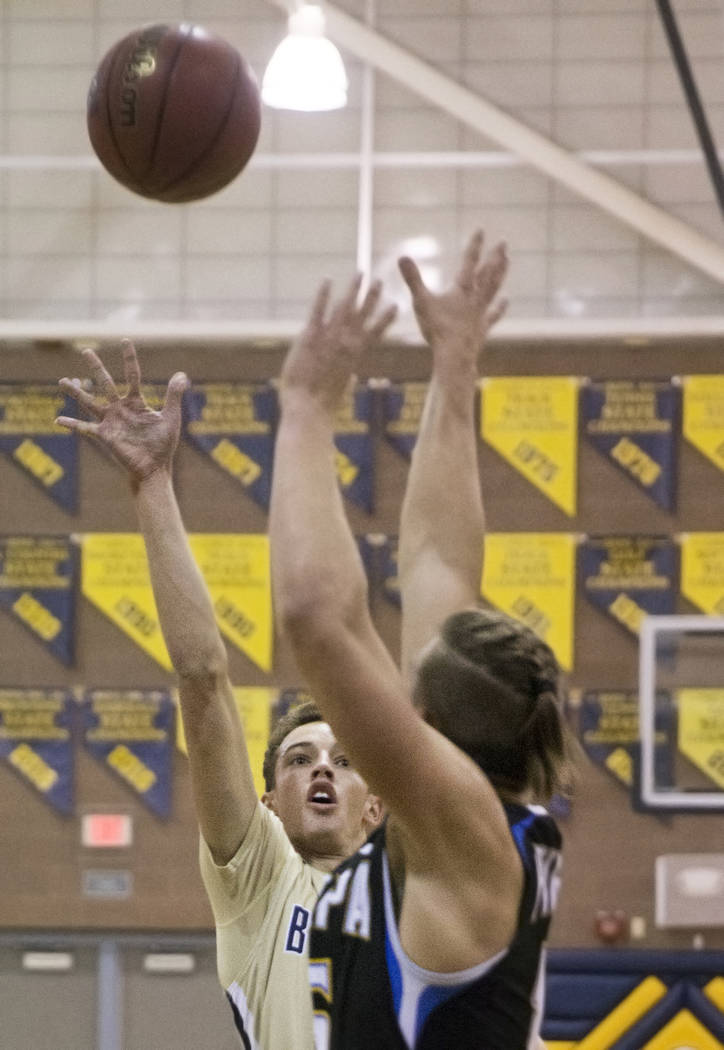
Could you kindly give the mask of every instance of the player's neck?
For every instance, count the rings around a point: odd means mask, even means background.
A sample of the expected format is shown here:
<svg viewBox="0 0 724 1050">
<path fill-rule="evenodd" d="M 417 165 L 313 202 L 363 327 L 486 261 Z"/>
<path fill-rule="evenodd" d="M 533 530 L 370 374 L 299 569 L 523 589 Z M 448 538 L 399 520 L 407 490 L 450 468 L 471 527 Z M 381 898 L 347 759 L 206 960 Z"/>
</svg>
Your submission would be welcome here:
<svg viewBox="0 0 724 1050">
<path fill-rule="evenodd" d="M 310 853 L 306 854 L 300 851 L 303 860 L 311 866 L 322 871 L 329 873 L 333 872 L 347 857 L 347 853 L 335 854 L 324 854 Z"/>
</svg>

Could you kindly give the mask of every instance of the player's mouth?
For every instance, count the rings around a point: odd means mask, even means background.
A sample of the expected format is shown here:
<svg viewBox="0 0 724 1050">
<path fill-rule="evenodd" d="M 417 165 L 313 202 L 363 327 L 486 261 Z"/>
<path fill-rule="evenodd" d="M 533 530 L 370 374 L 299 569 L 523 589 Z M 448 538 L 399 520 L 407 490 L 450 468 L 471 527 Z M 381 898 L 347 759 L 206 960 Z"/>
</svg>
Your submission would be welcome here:
<svg viewBox="0 0 724 1050">
<path fill-rule="evenodd" d="M 335 805 L 337 801 L 336 791 L 333 785 L 326 781 L 318 781 L 313 782 L 310 788 L 307 797 L 308 802 L 323 809 Z"/>
</svg>

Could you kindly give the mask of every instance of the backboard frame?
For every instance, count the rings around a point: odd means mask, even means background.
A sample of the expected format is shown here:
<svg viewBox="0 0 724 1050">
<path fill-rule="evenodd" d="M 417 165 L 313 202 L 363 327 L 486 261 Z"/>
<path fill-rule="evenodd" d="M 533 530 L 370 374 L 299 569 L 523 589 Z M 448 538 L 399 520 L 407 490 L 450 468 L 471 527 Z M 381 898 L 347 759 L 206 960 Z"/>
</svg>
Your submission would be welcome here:
<svg viewBox="0 0 724 1050">
<path fill-rule="evenodd" d="M 640 799 L 643 805 L 650 808 L 693 812 L 707 810 L 724 811 L 724 791 L 708 792 L 675 791 L 670 789 L 657 790 L 655 779 L 654 756 L 656 684 L 656 642 L 659 635 L 676 631 L 683 633 L 721 633 L 724 641 L 724 617 L 694 614 L 690 615 L 650 615 L 645 617 L 641 624 L 639 639 L 639 724 L 640 746 Z"/>
</svg>

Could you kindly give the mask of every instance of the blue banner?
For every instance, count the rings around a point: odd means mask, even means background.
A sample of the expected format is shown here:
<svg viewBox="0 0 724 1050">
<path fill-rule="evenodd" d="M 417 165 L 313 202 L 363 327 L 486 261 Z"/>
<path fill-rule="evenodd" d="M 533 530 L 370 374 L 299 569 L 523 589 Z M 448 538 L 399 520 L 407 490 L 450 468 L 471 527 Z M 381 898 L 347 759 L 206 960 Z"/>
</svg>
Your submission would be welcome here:
<svg viewBox="0 0 724 1050">
<path fill-rule="evenodd" d="M 66 665 L 72 665 L 74 658 L 75 599 L 78 562 L 78 550 L 68 537 L 32 536 L 0 537 L 0 606 L 11 613 L 57 658 Z"/>
<path fill-rule="evenodd" d="M 305 687 L 290 687 L 280 690 L 277 700 L 272 704 L 271 717 L 271 723 L 273 727 L 278 720 L 292 709 L 302 703 L 313 700 L 312 694 Z"/>
<path fill-rule="evenodd" d="M 673 613 L 676 604 L 678 572 L 678 547 L 669 537 L 626 536 L 588 537 L 579 546 L 579 575 L 584 592 L 591 603 L 614 619 L 634 635 L 638 635 L 641 622 L 646 614 L 659 615 Z"/>
<path fill-rule="evenodd" d="M 268 510 L 270 498 L 275 424 L 277 416 L 277 393 L 269 384 L 207 383 L 189 390 L 185 396 L 185 433 L 188 439 L 237 482 L 262 509 Z"/>
<path fill-rule="evenodd" d="M 0 693 L 0 756 L 56 810 L 65 815 L 72 814 L 74 801 L 74 752 L 72 738 L 72 719 L 73 701 L 68 691 L 55 689 L 1 688 Z"/>
<path fill-rule="evenodd" d="M 359 386 L 347 394 L 338 412 L 335 427 L 336 465 L 337 475 L 343 494 L 370 514 L 374 513 L 374 455 L 371 424 L 373 400 L 373 390 L 367 385 Z"/>
<path fill-rule="evenodd" d="M 631 790 L 634 800 L 640 759 L 638 694 L 632 691 L 622 690 L 594 689 L 584 691 L 579 712 L 579 736 L 585 751 L 594 762 Z M 670 698 L 664 691 L 658 691 L 655 721 L 654 767 L 656 784 L 661 787 L 674 786 L 674 759 L 676 751 L 675 719 Z"/>
<path fill-rule="evenodd" d="M 413 381 L 390 385 L 382 390 L 382 408 L 384 435 L 387 441 L 405 458 L 410 459 L 416 442 L 426 395 L 428 383 Z"/>
<path fill-rule="evenodd" d="M 119 690 L 97 689 L 86 692 L 81 704 L 81 716 L 84 745 L 90 754 L 124 781 L 158 817 L 167 818 L 171 809 L 171 788 L 175 706 L 169 693 L 162 690 Z"/>
<path fill-rule="evenodd" d="M 675 507 L 676 445 L 681 399 L 680 388 L 667 381 L 619 380 L 615 381 L 593 382 L 583 386 L 581 393 L 581 411 L 584 433 L 595 448 L 640 487 L 661 507 L 670 511 Z"/>
<path fill-rule="evenodd" d="M 0 451 L 4 453 L 65 510 L 72 513 L 77 509 L 78 443 L 77 434 L 55 425 L 54 419 L 59 415 L 76 416 L 75 403 L 56 387 L 1 384 L 0 389 Z"/>
</svg>

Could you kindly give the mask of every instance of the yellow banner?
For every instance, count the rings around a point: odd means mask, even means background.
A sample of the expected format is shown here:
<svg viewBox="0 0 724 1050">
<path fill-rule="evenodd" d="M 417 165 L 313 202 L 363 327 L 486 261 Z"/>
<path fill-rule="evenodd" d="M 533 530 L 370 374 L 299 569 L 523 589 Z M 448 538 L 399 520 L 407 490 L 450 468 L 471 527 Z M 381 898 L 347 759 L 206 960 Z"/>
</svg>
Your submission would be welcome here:
<svg viewBox="0 0 724 1050">
<path fill-rule="evenodd" d="M 81 539 L 82 573 L 82 594 L 166 670 L 171 670 L 171 664 L 161 631 L 151 585 L 144 542 L 141 534 L 121 533 L 84 534 Z"/>
<path fill-rule="evenodd" d="M 569 516 L 575 516 L 577 496 L 578 422 L 578 400 L 579 380 L 575 377 L 498 377 L 481 380 L 481 436 L 517 470 Z"/>
<path fill-rule="evenodd" d="M 683 377 L 683 418 L 682 429 L 686 439 L 720 469 L 724 472 L 724 375 L 694 375 Z"/>
<path fill-rule="evenodd" d="M 683 533 L 679 538 L 681 549 L 681 592 L 690 602 L 707 614 L 719 616 L 724 615 L 724 532 L 706 533 Z"/>
<path fill-rule="evenodd" d="M 278 696 L 278 690 L 267 687 L 233 687 L 234 699 L 241 718 L 250 762 L 257 794 L 261 796 L 264 792 L 263 761 L 270 732 L 272 707 Z M 180 714 L 176 721 L 177 731 L 177 747 L 186 756 L 188 752 L 182 718 Z M 178 694 L 175 698 L 178 705 Z"/>
<path fill-rule="evenodd" d="M 270 557 L 268 536 L 260 534 L 194 534 L 189 537 L 192 550 L 210 591 L 219 626 L 224 635 L 264 671 L 270 671 L 272 659 L 272 615 Z"/>
<path fill-rule="evenodd" d="M 272 628 L 270 568 L 268 536 L 258 534 L 197 534 L 190 536 L 192 550 L 210 591 L 220 630 L 264 671 L 271 670 Z M 97 533 L 81 536 L 82 566 L 82 593 L 166 670 L 173 669 L 161 631 L 151 585 L 144 542 L 140 534 Z"/>
<path fill-rule="evenodd" d="M 533 629 L 552 649 L 562 667 L 568 671 L 573 667 L 576 535 L 563 533 L 489 533 L 485 539 L 484 562 L 481 590 L 484 597 L 495 606 Z"/>
<path fill-rule="evenodd" d="M 720 787 L 724 789 L 724 689 L 712 688 L 685 688 L 677 691 L 676 698 L 678 709 L 678 748 L 686 757 Z"/>
</svg>

